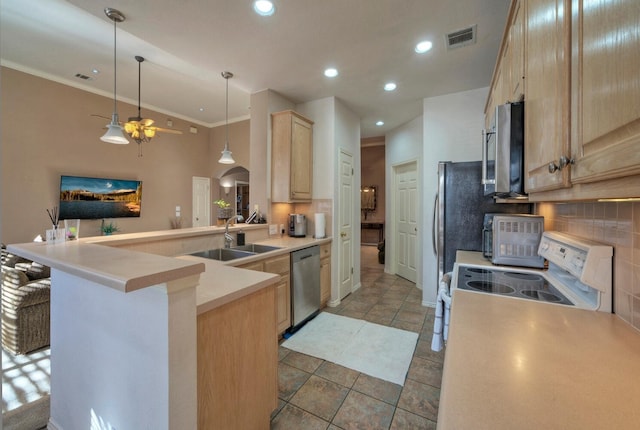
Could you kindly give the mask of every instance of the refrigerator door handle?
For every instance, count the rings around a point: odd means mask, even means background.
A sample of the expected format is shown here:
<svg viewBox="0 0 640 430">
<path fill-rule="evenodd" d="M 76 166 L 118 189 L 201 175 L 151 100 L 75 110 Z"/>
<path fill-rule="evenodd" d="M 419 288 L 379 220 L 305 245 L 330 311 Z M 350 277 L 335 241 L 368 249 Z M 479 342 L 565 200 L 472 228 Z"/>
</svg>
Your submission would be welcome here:
<svg viewBox="0 0 640 430">
<path fill-rule="evenodd" d="M 436 194 L 434 202 L 433 217 L 432 239 L 432 243 L 434 255 L 438 255 L 436 237 L 438 234 L 438 221 L 437 217 L 438 211 L 438 207 L 439 197 L 437 193 Z"/>
</svg>

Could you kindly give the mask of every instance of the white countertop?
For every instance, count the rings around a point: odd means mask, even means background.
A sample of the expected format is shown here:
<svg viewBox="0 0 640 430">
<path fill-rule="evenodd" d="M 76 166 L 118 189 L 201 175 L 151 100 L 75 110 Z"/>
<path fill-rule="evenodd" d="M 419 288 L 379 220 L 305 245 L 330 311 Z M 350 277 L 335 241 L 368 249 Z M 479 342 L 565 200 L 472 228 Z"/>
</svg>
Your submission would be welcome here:
<svg viewBox="0 0 640 430">
<path fill-rule="evenodd" d="M 48 244 L 44 242 L 37 242 L 9 245 L 8 250 L 16 254 L 48 266 L 126 293 L 150 286 L 159 284 L 199 274 L 205 270 L 204 264 L 200 262 L 187 261 L 174 258 L 161 256 L 77 241 L 69 241 L 59 244 Z"/>
<path fill-rule="evenodd" d="M 224 262 L 190 255 L 179 256 L 178 258 L 185 261 L 201 262 L 205 264 L 206 270 L 201 276 L 196 292 L 197 310 L 198 315 L 247 295 L 276 282 L 279 276 L 274 274 L 243 269 L 233 267 L 290 253 L 300 249 L 331 242 L 331 238 L 315 239 L 310 237 L 302 238 L 293 238 L 287 236 L 257 241 L 255 243 L 277 247 L 280 249 Z"/>
<path fill-rule="evenodd" d="M 467 291 L 457 289 L 453 294 L 450 333 L 446 351 L 438 417 L 438 430 L 457 429 L 520 429 L 637 429 L 640 425 L 640 333 L 613 314 L 578 309 Z"/>
<path fill-rule="evenodd" d="M 9 245 L 10 251 L 27 258 L 66 272 L 124 292 L 128 292 L 186 277 L 200 274 L 200 281 L 196 290 L 197 312 L 202 313 L 251 293 L 271 284 L 277 280 L 277 275 L 232 267 L 288 253 L 311 246 L 330 243 L 332 238 L 315 239 L 311 237 L 295 238 L 286 236 L 257 241 L 255 243 L 279 247 L 280 249 L 252 256 L 224 262 L 186 255 L 175 258 L 134 251 L 106 245 L 143 242 L 207 235 L 221 233 L 225 229 L 220 227 L 205 227 L 102 237 L 86 238 L 82 240 L 65 242 L 60 244 L 32 243 Z M 264 225 L 239 225 L 230 230 L 265 229 Z"/>
</svg>

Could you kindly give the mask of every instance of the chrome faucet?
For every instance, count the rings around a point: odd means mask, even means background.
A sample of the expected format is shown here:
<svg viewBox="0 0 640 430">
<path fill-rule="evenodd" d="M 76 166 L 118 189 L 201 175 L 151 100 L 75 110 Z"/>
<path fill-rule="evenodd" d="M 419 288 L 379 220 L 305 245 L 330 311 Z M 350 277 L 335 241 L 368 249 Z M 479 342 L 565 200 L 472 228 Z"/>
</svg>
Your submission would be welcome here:
<svg viewBox="0 0 640 430">
<path fill-rule="evenodd" d="M 238 214 L 231 217 L 227 220 L 225 224 L 224 243 L 224 248 L 230 248 L 232 243 L 234 239 L 233 238 L 229 233 L 229 223 L 234 220 L 236 219 L 240 222 L 244 221 L 244 219 L 242 215 Z"/>
</svg>

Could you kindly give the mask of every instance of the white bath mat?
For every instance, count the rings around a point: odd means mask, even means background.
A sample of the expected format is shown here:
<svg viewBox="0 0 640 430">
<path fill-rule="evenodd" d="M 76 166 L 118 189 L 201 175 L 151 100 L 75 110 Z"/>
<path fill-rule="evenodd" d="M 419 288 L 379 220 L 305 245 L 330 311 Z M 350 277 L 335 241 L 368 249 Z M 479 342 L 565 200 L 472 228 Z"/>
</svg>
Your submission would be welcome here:
<svg viewBox="0 0 640 430">
<path fill-rule="evenodd" d="M 403 330 L 372 323 L 362 320 L 322 312 L 282 344 L 283 347 L 332 362 L 339 365 L 403 386 L 417 342 L 418 334 Z"/>
</svg>

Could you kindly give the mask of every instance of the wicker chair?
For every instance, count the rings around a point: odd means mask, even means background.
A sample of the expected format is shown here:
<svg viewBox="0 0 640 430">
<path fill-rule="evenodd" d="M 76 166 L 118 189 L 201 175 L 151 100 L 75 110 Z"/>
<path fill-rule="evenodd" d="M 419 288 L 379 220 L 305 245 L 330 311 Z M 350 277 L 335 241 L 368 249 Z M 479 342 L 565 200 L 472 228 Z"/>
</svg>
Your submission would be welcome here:
<svg viewBox="0 0 640 430">
<path fill-rule="evenodd" d="M 21 260 L 17 262 L 8 259 L 5 251 L 3 249 L 3 263 L 15 264 L 16 268 L 2 264 L 2 330 L 1 337 L 3 347 L 15 354 L 25 354 L 44 347 L 50 345 L 50 272 L 49 268 L 38 263 Z"/>
</svg>

